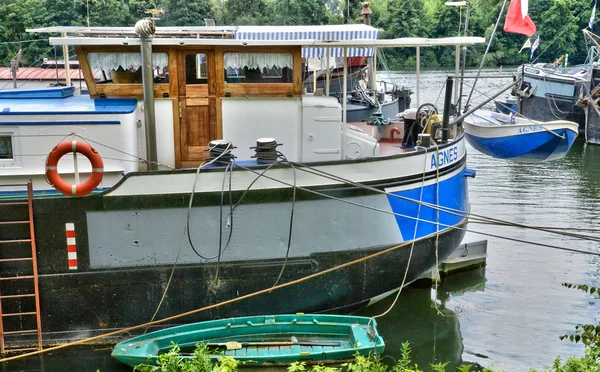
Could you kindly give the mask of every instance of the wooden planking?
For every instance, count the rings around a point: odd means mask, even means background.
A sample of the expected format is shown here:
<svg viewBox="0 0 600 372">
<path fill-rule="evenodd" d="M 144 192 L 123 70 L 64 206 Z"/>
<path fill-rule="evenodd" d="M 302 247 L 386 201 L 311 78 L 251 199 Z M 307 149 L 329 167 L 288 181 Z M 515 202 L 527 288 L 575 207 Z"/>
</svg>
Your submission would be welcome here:
<svg viewBox="0 0 600 372">
<path fill-rule="evenodd" d="M 90 96 L 97 99 L 103 92 L 107 98 L 121 97 L 122 98 L 143 98 L 143 87 L 141 83 L 127 84 L 117 84 L 110 83 L 106 84 L 96 84 L 96 95 L 92 95 L 90 90 Z M 169 84 L 154 84 L 154 98 L 161 98 L 165 97 L 165 93 L 170 97 L 170 88 Z"/>
<path fill-rule="evenodd" d="M 215 135 L 216 139 L 223 139 L 223 133 L 222 112 L 222 98 L 216 96 L 214 108 L 215 106 L 215 117 L 216 131 Z"/>
<path fill-rule="evenodd" d="M 284 97 L 288 96 L 288 93 L 293 96 L 293 92 L 294 88 L 292 83 L 275 83 L 253 84 L 227 84 L 224 88 L 225 94 L 229 93 L 233 97 Z"/>
<path fill-rule="evenodd" d="M 301 97 L 303 92 L 302 75 L 302 61 L 301 48 L 297 48 L 292 51 L 293 59 L 293 95 L 296 97 Z"/>
<path fill-rule="evenodd" d="M 187 107 L 194 106 L 205 106 L 209 105 L 209 98 L 207 97 L 187 97 L 186 100 L 186 105 Z"/>
<path fill-rule="evenodd" d="M 181 133 L 179 111 L 179 100 L 178 96 L 179 86 L 178 76 L 177 51 L 175 47 L 171 47 L 168 49 L 169 71 L 169 88 L 170 94 L 173 99 L 172 103 L 173 117 L 174 144 L 175 166 L 176 168 L 180 168 L 182 160 L 181 147 Z"/>
<path fill-rule="evenodd" d="M 209 139 L 206 144 L 212 140 L 221 139 L 218 134 L 220 130 L 218 127 L 218 123 L 216 119 L 217 110 L 216 109 L 216 97 L 209 97 L 209 118 L 208 122 L 209 128 Z"/>
<path fill-rule="evenodd" d="M 87 56 L 85 49 L 80 46 L 75 46 L 76 51 L 80 65 L 80 69 L 82 70 L 84 77 L 90 96 L 97 96 L 96 85 L 94 80 L 92 71 L 88 61 Z"/>
<path fill-rule="evenodd" d="M 189 84 L 185 85 L 185 95 L 189 97 L 207 97 L 210 95 L 209 92 L 209 84 Z"/>
<path fill-rule="evenodd" d="M 212 96 L 216 96 L 216 82 L 215 59 L 215 54 L 213 50 L 205 50 L 201 51 L 207 55 L 207 61 L 208 83 L 208 95 Z"/>
<path fill-rule="evenodd" d="M 190 106 L 184 108 L 185 111 L 183 115 L 184 119 L 184 129 L 182 133 L 185 135 L 184 139 L 184 143 L 190 146 L 202 146 L 207 144 L 210 140 L 210 134 L 208 130 L 209 112 L 209 106 Z"/>
<path fill-rule="evenodd" d="M 224 97 L 224 85 L 225 77 L 224 68 L 223 51 L 221 47 L 215 48 L 214 58 L 215 56 L 215 70 L 216 90 L 215 95 L 218 97 Z"/>
</svg>

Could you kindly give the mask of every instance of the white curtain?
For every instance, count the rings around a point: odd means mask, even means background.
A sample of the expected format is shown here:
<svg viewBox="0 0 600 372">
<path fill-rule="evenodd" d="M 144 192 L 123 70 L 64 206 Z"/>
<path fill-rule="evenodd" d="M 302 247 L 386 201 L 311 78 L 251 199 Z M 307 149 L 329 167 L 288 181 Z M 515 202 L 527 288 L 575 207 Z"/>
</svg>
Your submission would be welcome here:
<svg viewBox="0 0 600 372">
<path fill-rule="evenodd" d="M 142 64 L 140 53 L 102 53 L 90 52 L 87 56 L 92 70 L 101 69 L 108 73 L 112 70 L 118 70 L 120 65 L 124 70 L 137 70 Z M 166 53 L 152 53 L 153 67 L 162 69 L 168 65 L 168 57 Z"/>
<path fill-rule="evenodd" d="M 274 66 L 280 68 L 286 67 L 293 68 L 293 62 L 292 55 L 288 53 L 224 53 L 224 64 L 225 68 L 231 68 L 235 69 L 247 67 L 251 69 L 257 68 L 261 70 L 265 68 L 271 69 Z"/>
</svg>

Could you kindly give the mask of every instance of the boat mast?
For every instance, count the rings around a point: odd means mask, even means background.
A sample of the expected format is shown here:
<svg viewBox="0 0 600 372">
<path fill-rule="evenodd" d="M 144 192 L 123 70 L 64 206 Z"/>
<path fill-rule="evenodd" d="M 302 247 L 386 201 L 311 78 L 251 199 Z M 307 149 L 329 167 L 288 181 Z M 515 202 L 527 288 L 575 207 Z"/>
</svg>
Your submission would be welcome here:
<svg viewBox="0 0 600 372">
<path fill-rule="evenodd" d="M 470 91 L 469 95 L 465 104 L 465 110 L 468 110 L 469 104 L 471 98 L 482 69 L 484 65 L 486 58 L 492 43 L 498 26 L 501 18 L 504 12 L 505 7 L 508 0 L 504 0 L 500 13 L 498 17 L 486 49 L 481 61 L 478 71 Z M 461 85 L 462 87 L 462 80 Z"/>
<path fill-rule="evenodd" d="M 68 45 L 63 45 L 63 54 L 65 73 L 65 79 L 66 85 L 67 87 L 71 87 L 70 66 L 69 53 L 68 48 L 69 50 Z M 63 32 L 61 36 L 66 37 L 66 32 Z"/>
<path fill-rule="evenodd" d="M 154 83 L 152 55 L 152 41 L 155 30 L 155 26 L 154 19 L 144 19 L 137 22 L 135 26 L 135 32 L 139 35 L 141 43 L 140 48 L 141 52 L 142 66 L 143 95 L 144 103 L 145 124 L 146 144 L 146 158 L 148 162 L 147 166 L 149 170 L 157 170 L 157 159 L 156 129 L 155 118 L 154 93 L 153 83 Z"/>
<path fill-rule="evenodd" d="M 458 99 L 457 112 L 460 113 L 461 111 L 464 75 L 466 63 L 466 55 L 467 49 L 466 45 L 463 47 L 461 67 L 461 75 L 459 92 Z M 468 35 L 468 30 L 470 14 L 470 0 L 462 2 L 458 2 L 462 5 L 459 6 L 466 6 L 466 14 L 465 21 L 464 36 L 467 37 Z M 459 5 L 454 3 L 446 3 L 446 5 L 455 5 Z"/>
<path fill-rule="evenodd" d="M 369 80 L 367 85 L 367 89 L 372 89 L 376 90 L 375 73 L 374 58 L 372 57 L 366 57 L 368 72 Z M 362 7 L 363 23 L 368 26 L 371 26 L 371 16 L 372 12 L 370 8 L 370 2 L 363 2 Z M 375 55 L 377 49 L 373 48 L 373 54 Z M 375 97 L 376 100 L 376 94 Z"/>
<path fill-rule="evenodd" d="M 10 70 L 12 74 L 13 84 L 13 85 L 16 90 L 17 86 L 17 73 L 19 66 L 22 53 L 22 51 L 20 48 L 14 59 L 12 59 L 10 63 L 11 65 Z"/>
</svg>

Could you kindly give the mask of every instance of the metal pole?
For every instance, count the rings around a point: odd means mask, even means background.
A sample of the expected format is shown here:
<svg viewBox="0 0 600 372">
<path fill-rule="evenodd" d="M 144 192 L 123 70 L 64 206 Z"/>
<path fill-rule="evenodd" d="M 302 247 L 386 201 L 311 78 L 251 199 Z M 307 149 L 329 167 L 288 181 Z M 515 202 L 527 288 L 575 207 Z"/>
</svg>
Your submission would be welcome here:
<svg viewBox="0 0 600 372">
<path fill-rule="evenodd" d="M 146 146 L 146 157 L 148 161 L 148 170 L 157 170 L 157 154 L 156 135 L 155 112 L 153 83 L 154 85 L 152 54 L 152 40 L 155 29 L 154 24 L 152 20 L 141 20 L 136 23 L 135 30 L 140 37 L 141 45 L 140 44 L 142 63 L 143 91 L 145 122 Z"/>
<path fill-rule="evenodd" d="M 347 122 L 346 124 L 347 116 L 347 78 L 348 72 L 347 53 L 347 49 L 345 46 L 343 49 L 343 59 L 344 63 L 343 68 L 343 91 L 342 114 L 342 132 L 343 136 L 341 153 L 343 161 L 345 158 L 346 136 L 346 132 Z"/>
<path fill-rule="evenodd" d="M 461 77 L 458 102 L 457 108 L 457 112 L 460 113 L 462 104 L 463 84 L 463 80 L 466 63 L 466 53 L 467 47 L 463 46 L 461 73 Z M 466 14 L 464 34 L 465 37 L 468 36 L 468 29 L 470 14 L 470 2 L 471 1 L 467 0 L 466 4 Z"/>
<path fill-rule="evenodd" d="M 443 113 L 442 130 L 442 143 L 444 144 L 448 142 L 449 124 L 450 111 L 450 107 L 452 102 L 453 78 L 448 76 L 446 83 L 446 91 L 444 105 Z"/>
<path fill-rule="evenodd" d="M 67 45 L 63 45 L 63 53 L 65 72 L 66 86 L 69 87 L 71 86 L 70 68 L 69 61 L 68 47 Z M 67 35 L 66 32 L 63 32 L 62 35 L 63 38 L 66 38 Z"/>
<path fill-rule="evenodd" d="M 455 58 L 455 77 L 459 76 L 460 60 L 460 45 L 456 45 Z M 457 84 L 455 85 L 454 86 L 454 104 L 457 105 L 458 103 L 458 96 L 459 92 L 458 91 L 459 85 Z"/>
<path fill-rule="evenodd" d="M 327 54 L 326 63 L 327 64 L 326 69 L 326 96 L 329 96 L 330 94 L 330 48 L 327 48 L 325 49 Z"/>
<path fill-rule="evenodd" d="M 420 46 L 417 46 L 416 49 L 416 93 L 417 107 L 420 107 Z"/>
<path fill-rule="evenodd" d="M 313 93 L 317 92 L 316 91 L 317 79 L 317 58 L 315 57 L 313 61 Z"/>
<path fill-rule="evenodd" d="M 486 49 L 481 61 L 477 74 L 472 86 L 467 100 L 465 104 L 465 109 L 469 110 L 468 109 L 470 100 L 474 91 L 477 82 L 484 64 L 486 58 L 494 38 L 500 20 L 503 14 L 507 1 L 508 0 L 504 0 L 502 8 L 498 17 L 492 33 Z"/>
<path fill-rule="evenodd" d="M 483 106 L 502 94 L 509 89 L 510 89 L 515 85 L 517 84 L 517 81 L 513 81 L 508 85 L 503 88 L 492 96 L 487 99 L 483 102 L 479 104 L 472 109 L 468 110 L 468 111 L 461 115 L 451 123 L 448 125 L 454 125 L 462 120 L 469 115 L 476 111 Z"/>
<path fill-rule="evenodd" d="M 378 87 L 377 86 L 377 49 L 375 48 L 373 48 L 373 74 L 372 79 L 374 90 L 377 91 Z M 376 96 L 377 92 L 375 92 L 375 96 Z"/>
<path fill-rule="evenodd" d="M 77 151 L 73 151 L 74 171 L 74 175 L 75 185 L 78 185 L 80 182 L 80 180 L 78 168 Z M 76 141 L 76 137 L 74 133 L 72 135 L 72 143 L 75 143 Z"/>
</svg>

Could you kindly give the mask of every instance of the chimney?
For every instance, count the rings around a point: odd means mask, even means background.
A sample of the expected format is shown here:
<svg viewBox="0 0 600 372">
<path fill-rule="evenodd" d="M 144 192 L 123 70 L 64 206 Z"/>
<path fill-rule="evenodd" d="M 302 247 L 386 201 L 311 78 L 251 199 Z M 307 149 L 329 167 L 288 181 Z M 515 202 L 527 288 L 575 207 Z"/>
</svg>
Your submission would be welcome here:
<svg viewBox="0 0 600 372">
<path fill-rule="evenodd" d="M 371 16 L 372 12 L 370 8 L 370 4 L 369 2 L 366 2 L 362 3 L 362 10 L 361 12 L 363 16 L 363 20 L 364 24 L 370 26 L 371 24 Z"/>
</svg>

